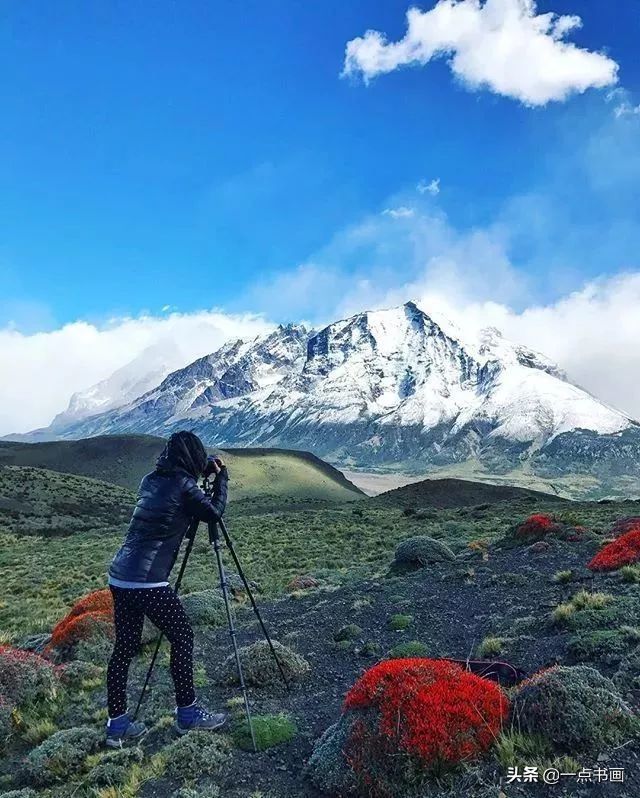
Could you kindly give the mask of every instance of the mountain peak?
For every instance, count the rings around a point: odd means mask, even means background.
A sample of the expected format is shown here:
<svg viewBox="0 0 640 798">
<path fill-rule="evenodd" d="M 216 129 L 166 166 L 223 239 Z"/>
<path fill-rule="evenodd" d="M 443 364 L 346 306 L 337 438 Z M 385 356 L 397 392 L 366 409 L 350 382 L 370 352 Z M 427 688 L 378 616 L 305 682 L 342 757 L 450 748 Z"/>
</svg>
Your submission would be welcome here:
<svg viewBox="0 0 640 798">
<path fill-rule="evenodd" d="M 418 306 L 413 300 L 408 300 L 410 301 L 405 302 L 403 306 L 408 313 L 414 315 L 418 314 L 422 315 L 426 315 Z"/>
</svg>

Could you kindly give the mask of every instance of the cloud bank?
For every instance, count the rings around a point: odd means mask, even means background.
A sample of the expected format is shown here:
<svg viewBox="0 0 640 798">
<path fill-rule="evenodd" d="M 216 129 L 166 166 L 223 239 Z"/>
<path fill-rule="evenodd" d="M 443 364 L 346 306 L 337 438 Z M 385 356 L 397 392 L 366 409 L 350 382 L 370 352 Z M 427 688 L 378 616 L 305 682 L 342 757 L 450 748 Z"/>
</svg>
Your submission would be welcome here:
<svg viewBox="0 0 640 798">
<path fill-rule="evenodd" d="M 256 315 L 232 315 L 217 311 L 202 311 L 190 314 L 173 313 L 164 317 L 146 316 L 113 320 L 102 328 L 80 320 L 49 332 L 25 334 L 13 329 L 0 330 L 0 373 L 2 377 L 2 401 L 0 405 L 0 435 L 26 431 L 49 424 L 55 414 L 65 409 L 72 393 L 83 390 L 104 379 L 148 350 L 156 350 L 166 342 L 167 364 L 170 370 L 183 366 L 197 358 L 213 351 L 230 338 L 255 336 L 273 326 Z"/>
<path fill-rule="evenodd" d="M 552 101 L 564 100 L 573 93 L 582 93 L 591 88 L 600 88 L 616 84 L 619 65 L 605 54 L 586 50 L 566 40 L 569 34 L 581 26 L 581 17 L 550 13 L 538 14 L 535 0 L 439 0 L 435 7 L 427 11 L 411 8 L 407 11 L 407 32 L 401 40 L 390 43 L 382 32 L 371 30 L 347 43 L 343 72 L 345 76 L 361 76 L 365 81 L 408 65 L 425 65 L 436 58 L 446 57 L 453 73 L 469 90 L 486 89 L 500 95 L 515 99 L 529 106 L 542 106 Z"/>
</svg>

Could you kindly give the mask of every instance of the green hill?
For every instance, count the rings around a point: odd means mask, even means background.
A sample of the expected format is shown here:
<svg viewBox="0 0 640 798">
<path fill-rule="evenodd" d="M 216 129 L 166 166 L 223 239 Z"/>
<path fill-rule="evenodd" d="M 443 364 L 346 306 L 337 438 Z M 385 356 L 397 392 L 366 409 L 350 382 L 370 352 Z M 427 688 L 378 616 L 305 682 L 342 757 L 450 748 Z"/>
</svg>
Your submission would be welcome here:
<svg viewBox="0 0 640 798">
<path fill-rule="evenodd" d="M 63 441 L 35 443 L 0 442 L 0 465 L 29 466 L 103 480 L 135 491 L 143 475 L 151 470 L 164 445 L 164 439 L 143 435 L 102 436 L 75 441 Z M 222 453 L 228 464 L 233 483 L 233 500 L 255 500 L 320 501 L 337 502 L 363 498 L 362 492 L 345 478 L 341 472 L 309 453 L 274 449 L 235 449 Z"/>
<path fill-rule="evenodd" d="M 444 478 L 446 479 L 427 479 L 382 493 L 368 501 L 372 506 L 410 508 L 416 509 L 425 507 L 444 508 L 462 507 L 483 504 L 492 504 L 505 501 L 525 501 L 564 502 L 568 500 L 555 495 L 533 490 L 507 485 L 501 485 L 465 480 Z"/>
<path fill-rule="evenodd" d="M 58 537 L 93 531 L 116 530 L 128 522 L 135 499 L 133 492 L 119 486 L 79 476 L 31 467 L 0 466 L 0 530 L 20 536 Z"/>
</svg>

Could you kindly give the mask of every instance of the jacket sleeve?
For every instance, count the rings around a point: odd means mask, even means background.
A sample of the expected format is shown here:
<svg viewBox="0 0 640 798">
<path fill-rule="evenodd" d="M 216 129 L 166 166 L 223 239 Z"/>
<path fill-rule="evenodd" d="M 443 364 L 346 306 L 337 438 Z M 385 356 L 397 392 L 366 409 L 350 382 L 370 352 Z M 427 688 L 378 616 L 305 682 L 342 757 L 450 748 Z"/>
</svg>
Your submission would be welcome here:
<svg viewBox="0 0 640 798">
<path fill-rule="evenodd" d="M 212 497 L 207 496 L 199 487 L 194 479 L 190 479 L 185 482 L 183 498 L 187 514 L 201 521 L 214 524 L 220 520 L 226 507 L 227 497 L 228 473 L 225 466 L 214 480 Z"/>
</svg>

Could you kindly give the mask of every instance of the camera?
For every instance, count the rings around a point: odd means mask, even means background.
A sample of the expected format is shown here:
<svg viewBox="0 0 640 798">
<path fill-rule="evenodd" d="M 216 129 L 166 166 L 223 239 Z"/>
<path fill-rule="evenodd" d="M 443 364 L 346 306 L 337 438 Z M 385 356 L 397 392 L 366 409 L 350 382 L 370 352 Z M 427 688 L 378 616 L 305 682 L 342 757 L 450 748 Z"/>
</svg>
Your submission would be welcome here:
<svg viewBox="0 0 640 798">
<path fill-rule="evenodd" d="M 217 474 L 219 469 L 223 467 L 224 465 L 223 461 L 218 457 L 212 456 L 208 456 L 204 474 L 205 477 L 209 477 L 214 474 Z"/>
</svg>

